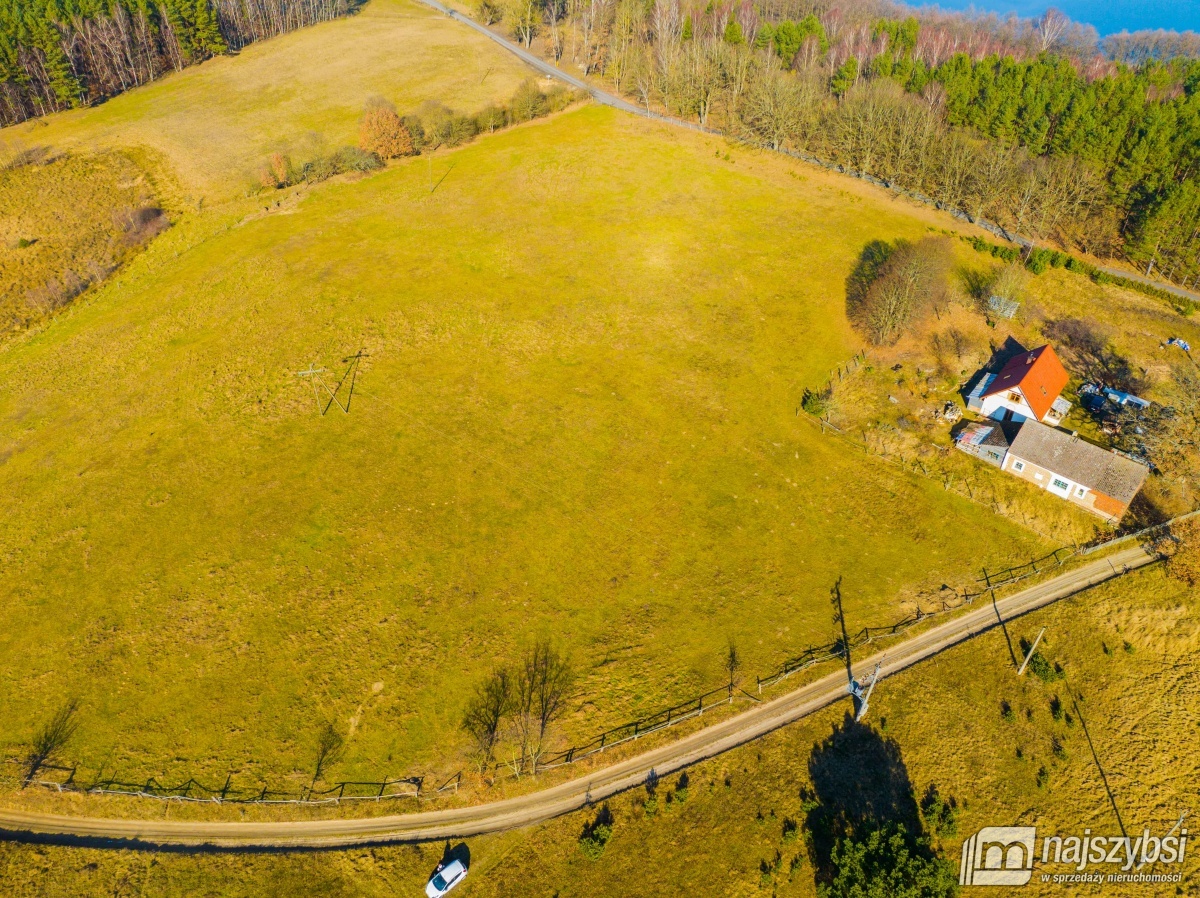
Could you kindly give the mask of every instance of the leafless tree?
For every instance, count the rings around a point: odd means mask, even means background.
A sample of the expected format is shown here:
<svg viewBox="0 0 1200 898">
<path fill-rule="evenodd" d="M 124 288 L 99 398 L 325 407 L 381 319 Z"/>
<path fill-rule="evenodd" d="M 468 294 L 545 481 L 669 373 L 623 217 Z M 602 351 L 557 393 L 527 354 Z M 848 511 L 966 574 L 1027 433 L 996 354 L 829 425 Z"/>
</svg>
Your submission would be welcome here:
<svg viewBox="0 0 1200 898">
<path fill-rule="evenodd" d="M 916 243 L 901 243 L 880 269 L 878 276 L 868 289 L 860 307 L 855 310 L 855 317 L 871 341 L 877 345 L 894 343 L 911 323 L 928 309 L 934 308 L 944 295 L 953 252 L 945 238 L 926 238 Z"/>
<path fill-rule="evenodd" d="M 494 762 L 496 749 L 500 739 L 503 722 L 513 712 L 515 702 L 513 678 L 508 668 L 500 667 L 493 671 L 485 681 L 478 685 L 464 712 L 463 728 L 472 738 L 481 769 Z"/>
<path fill-rule="evenodd" d="M 772 56 L 760 70 L 746 94 L 742 118 L 745 126 L 754 137 L 776 150 L 782 148 L 789 138 L 800 129 L 805 107 L 804 101 L 803 82 L 782 70 L 776 58 Z"/>
<path fill-rule="evenodd" d="M 1040 49 L 1044 53 L 1053 48 L 1071 23 L 1069 19 L 1061 12 L 1055 8 L 1051 7 L 1040 17 L 1035 22 L 1035 32 L 1038 38 Z"/>
<path fill-rule="evenodd" d="M 544 752 L 547 733 L 552 725 L 564 712 L 574 678 L 569 660 L 547 641 L 539 640 L 527 653 L 517 672 L 515 693 L 516 701 L 517 727 L 521 743 L 521 753 L 536 774 L 539 759 Z"/>
<path fill-rule="evenodd" d="M 23 786 L 28 786 L 44 766 L 54 760 L 76 731 L 78 724 L 75 718 L 78 710 L 78 702 L 74 698 L 62 706 L 42 729 L 38 731 L 26 760 L 26 774 Z"/>
</svg>

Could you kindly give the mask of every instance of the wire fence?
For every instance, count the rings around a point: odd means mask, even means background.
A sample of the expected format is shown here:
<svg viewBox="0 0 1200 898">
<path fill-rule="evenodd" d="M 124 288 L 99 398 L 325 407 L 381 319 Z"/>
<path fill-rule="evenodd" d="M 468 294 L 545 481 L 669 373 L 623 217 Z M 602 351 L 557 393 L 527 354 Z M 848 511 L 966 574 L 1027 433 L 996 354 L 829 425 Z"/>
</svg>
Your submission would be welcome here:
<svg viewBox="0 0 1200 898">
<path fill-rule="evenodd" d="M 915 625 L 970 604 L 976 599 L 1006 585 L 1018 582 L 1062 565 L 1077 554 L 1077 550 L 1070 547 L 1062 547 L 1039 558 L 1032 558 L 1029 562 L 990 574 L 984 569 L 984 577 L 975 582 L 985 584 L 984 588 L 975 590 L 944 587 L 933 596 L 925 595 L 924 599 L 935 607 L 925 609 L 919 602 L 914 612 L 889 626 L 865 627 L 846 641 L 840 639 L 823 646 L 811 646 L 798 655 L 785 661 L 780 667 L 768 675 L 757 679 L 758 692 L 818 663 L 846 657 L 849 651 L 866 645 L 878 639 L 900 635 Z"/>
<path fill-rule="evenodd" d="M 1062 547 L 1028 562 L 991 573 L 984 569 L 972 588 L 944 587 L 935 594 L 926 594 L 912 613 L 889 625 L 863 628 L 852 637 L 819 646 L 810 646 L 765 676 L 756 676 L 756 693 L 750 694 L 731 681 L 705 692 L 601 732 L 592 739 L 538 759 L 521 758 L 513 762 L 498 761 L 482 769 L 495 777 L 514 777 L 564 767 L 702 716 L 708 712 L 740 700 L 759 702 L 763 691 L 814 665 L 845 657 L 848 652 L 881 639 L 896 636 L 933 617 L 958 609 L 999 588 L 1060 567 L 1082 550 L 1071 547 Z M 426 787 L 426 776 L 413 776 L 372 781 L 338 781 L 318 790 L 315 786 L 276 790 L 265 785 L 235 787 L 231 773 L 219 788 L 193 778 L 171 786 L 151 777 L 143 781 L 128 781 L 101 775 L 88 784 L 77 782 L 77 768 L 44 763 L 39 771 L 65 773 L 64 779 L 34 779 L 25 783 L 64 792 L 126 796 L 167 801 L 228 804 L 336 805 L 347 801 L 423 800 L 458 791 L 464 774 L 461 770 L 436 788 Z"/>
<path fill-rule="evenodd" d="M 451 791 L 457 793 L 462 781 L 462 771 L 458 772 L 436 788 L 426 788 L 423 775 L 378 781 L 339 781 L 319 790 L 315 786 L 287 789 L 272 789 L 267 785 L 238 788 L 233 786 L 233 775 L 229 774 L 221 787 L 214 787 L 192 778 L 176 785 L 165 785 L 153 776 L 144 781 L 131 782 L 101 775 L 88 784 L 76 782 L 77 768 L 44 763 L 39 769 L 39 774 L 65 773 L 65 779 L 31 779 L 24 785 L 36 785 L 62 793 L 69 792 L 86 794 L 117 795 L 168 801 L 222 804 L 243 804 L 334 805 L 349 801 L 378 801 L 401 799 L 430 799 Z"/>
<path fill-rule="evenodd" d="M 527 771 L 534 773 L 567 766 L 677 725 L 739 700 L 760 702 L 762 692 L 817 664 L 845 658 L 849 652 L 878 640 L 897 636 L 924 622 L 963 607 L 996 590 L 1061 567 L 1075 557 L 1090 554 L 1105 545 L 1092 545 L 1084 547 L 1061 547 L 1030 561 L 998 571 L 983 570 L 972 586 L 960 589 L 947 586 L 918 598 L 916 610 L 888 626 L 864 627 L 853 636 L 823 645 L 808 647 L 765 676 L 756 676 L 755 695 L 730 681 L 693 697 L 603 731 L 590 740 L 532 761 L 524 757 L 515 763 L 497 762 L 484 769 L 496 776 L 519 777 Z M 101 775 L 87 785 L 76 781 L 77 768 L 43 763 L 39 772 L 66 774 L 62 780 L 34 779 L 23 782 L 61 792 L 127 796 L 167 801 L 230 804 L 336 805 L 346 801 L 430 800 L 451 791 L 457 793 L 464 777 L 461 770 L 437 787 L 426 787 L 426 776 L 413 776 L 375 781 L 339 781 L 321 788 L 272 789 L 268 786 L 234 787 L 232 773 L 219 788 L 191 778 L 176 785 L 165 785 L 153 776 L 144 781 L 127 781 Z M 1199 510 L 1108 542 L 1113 544 L 1161 531 L 1180 521 L 1200 514 Z"/>
</svg>

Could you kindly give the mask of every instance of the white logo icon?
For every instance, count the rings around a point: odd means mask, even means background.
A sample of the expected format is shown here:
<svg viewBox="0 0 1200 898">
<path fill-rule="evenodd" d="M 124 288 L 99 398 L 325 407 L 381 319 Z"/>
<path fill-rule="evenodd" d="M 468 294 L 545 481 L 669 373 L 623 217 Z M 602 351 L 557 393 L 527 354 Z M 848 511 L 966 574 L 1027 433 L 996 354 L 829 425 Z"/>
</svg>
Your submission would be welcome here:
<svg viewBox="0 0 1200 898">
<path fill-rule="evenodd" d="M 959 881 L 960 885 L 1022 885 L 1029 882 L 1032 876 L 1036 832 L 1034 827 L 1015 826 L 1011 827 L 985 827 L 963 843 Z"/>
</svg>

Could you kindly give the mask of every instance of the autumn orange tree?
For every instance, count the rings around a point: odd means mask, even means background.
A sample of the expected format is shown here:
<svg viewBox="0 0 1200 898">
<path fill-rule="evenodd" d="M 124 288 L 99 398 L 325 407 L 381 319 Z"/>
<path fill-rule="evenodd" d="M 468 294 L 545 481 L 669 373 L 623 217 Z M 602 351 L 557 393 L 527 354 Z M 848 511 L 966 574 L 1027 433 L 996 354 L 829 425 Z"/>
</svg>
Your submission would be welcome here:
<svg viewBox="0 0 1200 898">
<path fill-rule="evenodd" d="M 382 103 L 375 103 L 368 106 L 364 113 L 360 126 L 359 143 L 360 149 L 373 153 L 384 159 L 415 155 L 416 151 L 412 136 L 394 109 L 389 105 Z"/>
</svg>

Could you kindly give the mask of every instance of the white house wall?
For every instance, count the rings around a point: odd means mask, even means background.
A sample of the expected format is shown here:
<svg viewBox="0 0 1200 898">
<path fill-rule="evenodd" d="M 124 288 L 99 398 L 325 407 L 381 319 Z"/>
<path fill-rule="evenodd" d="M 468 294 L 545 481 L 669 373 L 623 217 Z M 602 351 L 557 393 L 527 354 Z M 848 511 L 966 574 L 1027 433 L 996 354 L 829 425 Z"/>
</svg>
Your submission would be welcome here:
<svg viewBox="0 0 1200 898">
<path fill-rule="evenodd" d="M 1006 411 L 1012 411 L 1014 416 L 1012 420 L 1018 422 L 1031 419 L 1036 421 L 1036 416 L 1031 408 L 1023 400 L 1018 404 L 1008 399 L 1008 393 L 1013 391 L 1007 391 L 1002 394 L 994 394 L 983 398 L 980 412 L 983 416 L 997 420 L 1002 420 Z"/>
</svg>

